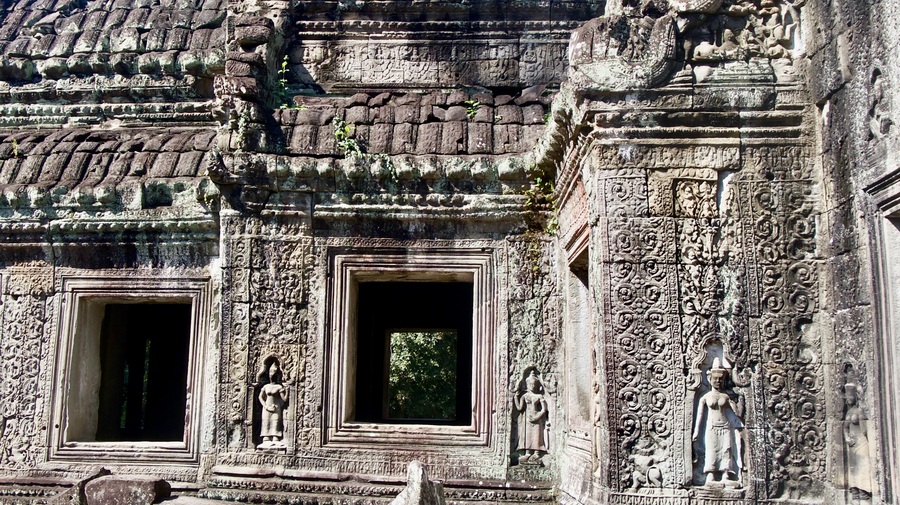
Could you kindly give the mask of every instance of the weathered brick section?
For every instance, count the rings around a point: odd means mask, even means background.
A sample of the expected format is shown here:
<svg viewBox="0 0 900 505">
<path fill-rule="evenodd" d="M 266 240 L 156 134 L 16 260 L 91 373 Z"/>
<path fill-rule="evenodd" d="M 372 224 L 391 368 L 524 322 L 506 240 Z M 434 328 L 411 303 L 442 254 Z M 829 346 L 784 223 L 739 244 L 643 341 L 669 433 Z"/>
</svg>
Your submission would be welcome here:
<svg viewBox="0 0 900 505">
<path fill-rule="evenodd" d="M 542 95 L 526 94 L 516 98 L 506 95 L 494 96 L 489 93 L 459 93 L 434 92 L 430 93 L 395 93 L 359 94 L 346 98 L 295 97 L 297 109 L 278 109 L 274 111 L 274 119 L 281 127 L 288 154 L 337 157 L 343 155 L 327 137 L 334 134 L 332 121 L 335 117 L 349 124 L 365 153 L 396 155 L 502 155 L 522 153 L 534 146 L 546 129 L 552 93 Z M 505 104 L 495 108 L 496 101 Z"/>
</svg>

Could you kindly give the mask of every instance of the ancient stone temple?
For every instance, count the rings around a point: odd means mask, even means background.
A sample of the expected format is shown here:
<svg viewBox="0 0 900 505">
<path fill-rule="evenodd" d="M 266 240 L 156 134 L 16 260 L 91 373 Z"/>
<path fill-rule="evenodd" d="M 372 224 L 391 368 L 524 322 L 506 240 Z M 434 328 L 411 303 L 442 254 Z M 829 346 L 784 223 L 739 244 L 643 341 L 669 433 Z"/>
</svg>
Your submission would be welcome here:
<svg viewBox="0 0 900 505">
<path fill-rule="evenodd" d="M 16 503 L 210 503 L 535 503 L 660 505 L 781 503 L 900 504 L 900 125 L 900 0 L 2 0 L 0 18 L 0 504 Z"/>
</svg>

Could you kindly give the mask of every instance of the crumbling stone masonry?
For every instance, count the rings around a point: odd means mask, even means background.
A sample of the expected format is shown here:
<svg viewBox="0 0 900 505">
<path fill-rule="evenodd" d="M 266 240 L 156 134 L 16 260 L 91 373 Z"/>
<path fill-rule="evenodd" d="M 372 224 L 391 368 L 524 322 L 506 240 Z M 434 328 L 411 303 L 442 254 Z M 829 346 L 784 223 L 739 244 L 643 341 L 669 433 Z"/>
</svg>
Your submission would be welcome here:
<svg viewBox="0 0 900 505">
<path fill-rule="evenodd" d="M 150 503 L 172 494 L 174 503 L 388 503 L 404 490 L 410 461 L 448 503 L 727 504 L 775 503 L 900 504 L 900 137 L 897 125 L 900 106 L 900 0 L 489 0 L 7 0 L 0 10 L 0 503 Z M 439 341 L 453 350 L 409 391 L 395 383 L 401 347 Z M 410 393 L 419 410 L 394 405 Z"/>
</svg>

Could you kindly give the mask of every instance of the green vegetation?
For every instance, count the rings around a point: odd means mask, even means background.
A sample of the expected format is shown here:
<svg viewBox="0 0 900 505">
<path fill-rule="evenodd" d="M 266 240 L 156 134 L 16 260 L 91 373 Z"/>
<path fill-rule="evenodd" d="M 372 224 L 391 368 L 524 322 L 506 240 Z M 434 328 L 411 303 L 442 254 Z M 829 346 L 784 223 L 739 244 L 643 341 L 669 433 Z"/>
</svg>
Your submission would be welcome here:
<svg viewBox="0 0 900 505">
<path fill-rule="evenodd" d="M 277 101 L 282 109 L 291 108 L 292 104 L 287 92 L 287 87 L 288 81 L 287 77 L 290 71 L 288 67 L 289 61 L 288 57 L 286 54 L 282 61 L 280 69 L 278 71 L 279 79 L 277 80 L 276 95 Z"/>
<path fill-rule="evenodd" d="M 278 71 L 279 78 L 276 82 L 276 101 L 281 109 L 294 109 L 303 110 L 307 108 L 304 106 L 297 106 L 288 92 L 288 75 L 290 74 L 289 63 L 289 59 L 286 54 L 283 58 L 280 69 Z"/>
<path fill-rule="evenodd" d="M 466 114 L 469 119 L 473 119 L 477 113 L 478 109 L 483 105 L 477 100 L 470 99 L 465 101 L 466 109 Z"/>
<path fill-rule="evenodd" d="M 244 107 L 239 115 L 237 123 L 237 129 L 236 133 L 237 137 L 237 144 L 238 150 L 245 150 L 248 146 L 247 140 L 248 134 L 248 125 L 250 121 L 250 113 L 248 108 Z"/>
<path fill-rule="evenodd" d="M 559 228 L 557 213 L 557 198 L 553 179 L 549 177 L 536 177 L 527 190 L 523 193 L 526 197 L 524 216 L 527 228 L 524 234 L 528 244 L 527 253 L 533 274 L 538 274 L 541 270 L 543 251 L 543 238 L 549 235 L 555 235 Z"/>
<path fill-rule="evenodd" d="M 558 229 L 558 222 L 556 218 L 556 205 L 555 184 L 551 178 L 536 177 L 530 186 L 524 193 L 526 197 L 525 207 L 526 217 L 530 230 L 538 231 L 549 234 L 555 234 Z M 548 210 L 551 214 L 549 217 L 545 215 Z"/>
<path fill-rule="evenodd" d="M 353 124 L 347 122 L 335 116 L 332 122 L 334 130 L 334 137 L 338 148 L 345 157 L 357 157 L 362 155 L 362 150 L 357 140 L 353 136 L 355 128 Z"/>
<path fill-rule="evenodd" d="M 457 334 L 453 331 L 429 331 L 425 332 L 390 332 L 389 411 L 389 417 L 397 419 L 437 419 L 450 420 L 456 418 L 456 382 Z"/>
</svg>

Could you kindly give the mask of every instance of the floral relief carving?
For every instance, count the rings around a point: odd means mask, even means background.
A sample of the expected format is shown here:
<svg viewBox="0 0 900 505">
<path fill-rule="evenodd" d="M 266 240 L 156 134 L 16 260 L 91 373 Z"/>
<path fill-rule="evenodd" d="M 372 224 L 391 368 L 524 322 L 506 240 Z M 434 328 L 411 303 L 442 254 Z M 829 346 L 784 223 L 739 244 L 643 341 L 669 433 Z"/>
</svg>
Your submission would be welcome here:
<svg viewBox="0 0 900 505">
<path fill-rule="evenodd" d="M 41 344 L 47 317 L 46 303 L 44 297 L 25 294 L 15 285 L 8 284 L 6 289 L 12 289 L 16 294 L 6 292 L 0 295 L 0 308 L 4 309 L 0 323 L 0 357 L 2 361 L 0 368 L 0 467 L 15 468 L 33 467 L 38 461 L 39 453 L 42 449 L 38 406 L 41 396 L 39 387 L 41 382 L 40 372 Z"/>
</svg>

